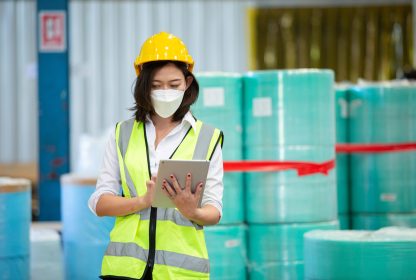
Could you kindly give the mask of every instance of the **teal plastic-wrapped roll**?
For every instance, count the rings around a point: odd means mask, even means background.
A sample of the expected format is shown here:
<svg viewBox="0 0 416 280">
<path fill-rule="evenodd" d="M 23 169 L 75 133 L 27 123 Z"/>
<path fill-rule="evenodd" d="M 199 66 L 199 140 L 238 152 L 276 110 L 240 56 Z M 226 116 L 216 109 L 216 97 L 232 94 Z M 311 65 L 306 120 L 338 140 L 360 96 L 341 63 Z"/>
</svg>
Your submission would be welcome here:
<svg viewBox="0 0 416 280">
<path fill-rule="evenodd" d="M 88 199 L 95 189 L 95 179 L 84 178 L 71 174 L 73 175 L 64 175 L 61 179 L 62 193 L 61 191 L 62 232 L 63 245 L 64 251 L 65 273 L 65 279 L 97 279 L 100 274 L 103 255 L 109 242 L 109 235 L 114 223 L 114 218 L 108 217 L 98 217 L 93 214 L 88 207 Z"/>
<path fill-rule="evenodd" d="M 322 280 L 354 279 L 357 280 L 377 279 L 390 280 L 404 280 L 413 279 L 416 274 L 416 268 L 415 264 L 416 254 L 416 229 L 396 228 L 384 228 L 378 231 L 313 231 L 305 234 L 305 279 Z"/>
<path fill-rule="evenodd" d="M 288 280 L 304 280 L 304 265 L 303 261 L 296 261 L 294 262 L 270 262 L 266 264 L 262 267 L 252 267 L 249 272 L 249 280 L 267 280 L 271 279 Z"/>
<path fill-rule="evenodd" d="M 349 155 L 340 153 L 336 155 L 336 168 L 337 186 L 338 208 L 338 214 L 345 214 L 349 213 L 349 184 L 348 180 L 349 174 L 349 169 L 348 163 L 349 159 Z M 348 98 L 347 92 L 349 87 L 345 86 L 338 85 L 335 89 L 336 125 L 336 143 L 348 143 Z"/>
<path fill-rule="evenodd" d="M 243 225 L 218 225 L 216 226 L 209 226 L 205 227 L 205 237 L 210 263 L 210 279 L 229 280 L 235 279 L 236 280 L 246 279 L 246 264 L 247 260 L 246 247 L 246 234 L 247 228 Z"/>
<path fill-rule="evenodd" d="M 30 279 L 30 260 L 29 256 L 30 248 L 30 241 L 31 203 L 30 181 L 23 179 L 16 179 L 0 177 L 0 280 Z"/>
<path fill-rule="evenodd" d="M 246 160 L 267 160 L 321 162 L 335 159 L 334 147 L 335 143 L 335 123 L 333 83 L 333 72 L 329 70 L 291 70 L 289 71 L 262 71 L 250 72 L 244 76 L 244 152 Z M 309 176 L 299 177 L 295 171 L 288 171 L 271 173 L 247 173 L 246 213 L 248 222 L 253 223 L 269 223 L 314 222 L 335 220 L 337 215 L 336 194 L 336 183 L 333 169 L 328 176 L 320 174 Z"/>
<path fill-rule="evenodd" d="M 416 142 L 416 84 L 407 85 L 395 83 L 381 83 L 354 87 L 349 90 L 350 112 L 349 138 L 351 143 L 403 143 Z M 382 213 L 395 212 L 399 213 L 416 211 L 416 162 L 416 152 L 412 151 L 374 154 L 351 154 L 351 177 L 352 199 L 352 210 L 356 213 Z"/>
<path fill-rule="evenodd" d="M 352 228 L 356 229 L 377 230 L 383 227 L 394 226 L 416 228 L 416 213 L 395 213 L 391 214 L 354 214 L 352 217 Z"/>
<path fill-rule="evenodd" d="M 350 223 L 350 215 L 348 214 L 339 214 L 338 219 L 339 219 L 340 229 L 342 230 L 346 229 L 350 229 L 351 228 Z"/>
<path fill-rule="evenodd" d="M 200 88 L 200 94 L 198 99 L 191 109 L 195 117 L 222 130 L 224 134 L 223 160 L 242 160 L 242 75 L 233 73 L 200 73 L 196 75 Z M 220 224 L 238 224 L 244 222 L 244 182 L 242 173 L 225 173 L 223 181 L 224 185 L 223 202 L 223 215 Z"/>
<path fill-rule="evenodd" d="M 330 221 L 332 222 L 312 223 L 286 224 L 250 224 L 248 234 L 248 253 L 251 270 L 259 271 L 263 268 L 275 263 L 302 261 L 303 259 L 303 236 L 306 232 L 317 229 L 328 230 L 338 229 L 339 227 L 338 221 Z"/>
</svg>

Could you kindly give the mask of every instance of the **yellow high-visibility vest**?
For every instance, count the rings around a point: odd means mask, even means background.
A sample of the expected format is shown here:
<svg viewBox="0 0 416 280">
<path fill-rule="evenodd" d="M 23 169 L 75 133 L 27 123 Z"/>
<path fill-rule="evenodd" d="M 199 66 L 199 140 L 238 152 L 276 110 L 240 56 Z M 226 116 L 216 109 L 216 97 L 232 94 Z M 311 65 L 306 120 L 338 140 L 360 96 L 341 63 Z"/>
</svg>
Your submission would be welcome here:
<svg viewBox="0 0 416 280">
<path fill-rule="evenodd" d="M 209 263 L 204 234 L 203 227 L 185 218 L 176 208 L 156 208 L 152 207 L 130 215 L 117 217 L 113 228 L 110 234 L 110 242 L 103 258 L 101 277 L 112 276 L 140 279 L 144 273 L 151 272 L 154 280 L 178 279 L 209 279 Z M 131 119 L 117 124 L 116 129 L 116 141 L 123 195 L 128 198 L 145 195 L 147 189 L 146 182 L 151 177 L 147 139 L 144 123 Z M 191 127 L 182 141 L 173 153 L 171 158 L 188 160 L 193 159 L 205 159 L 210 160 L 217 145 L 222 145 L 223 139 L 222 132 L 197 120 L 195 130 Z"/>
</svg>

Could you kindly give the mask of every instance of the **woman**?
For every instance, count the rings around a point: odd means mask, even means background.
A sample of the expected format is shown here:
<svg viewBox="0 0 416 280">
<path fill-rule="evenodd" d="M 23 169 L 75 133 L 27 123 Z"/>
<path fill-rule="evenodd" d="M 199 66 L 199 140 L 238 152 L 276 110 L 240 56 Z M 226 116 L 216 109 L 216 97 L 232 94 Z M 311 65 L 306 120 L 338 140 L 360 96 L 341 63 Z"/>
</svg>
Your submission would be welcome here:
<svg viewBox="0 0 416 280">
<path fill-rule="evenodd" d="M 185 46 L 180 39 L 170 34 L 163 32 L 150 37 L 143 45 L 141 51 L 135 62 L 137 78 L 134 91 L 135 105 L 134 118 L 117 124 L 115 131 L 111 136 L 107 145 L 102 170 L 99 176 L 96 189 L 89 201 L 90 208 L 97 216 L 117 216 L 116 221 L 110 236 L 110 243 L 104 255 L 100 279 L 209 279 L 209 263 L 202 225 L 214 225 L 219 222 L 222 211 L 223 173 L 221 148 L 223 136 L 221 131 L 209 127 L 193 117 L 189 110 L 198 97 L 199 86 L 192 72 L 194 63 Z M 202 184 L 198 184 L 194 193 L 190 191 L 191 174 L 187 175 L 185 186 L 180 186 L 175 177 L 171 176 L 172 184 L 163 181 L 163 191 L 173 202 L 176 208 L 153 208 L 152 204 L 159 161 L 163 159 L 192 159 L 201 143 L 206 143 L 203 158 L 211 160 L 204 191 L 202 195 Z M 201 142 L 202 137 L 209 137 L 208 141 Z M 201 208 L 197 207 L 202 196 Z"/>
</svg>

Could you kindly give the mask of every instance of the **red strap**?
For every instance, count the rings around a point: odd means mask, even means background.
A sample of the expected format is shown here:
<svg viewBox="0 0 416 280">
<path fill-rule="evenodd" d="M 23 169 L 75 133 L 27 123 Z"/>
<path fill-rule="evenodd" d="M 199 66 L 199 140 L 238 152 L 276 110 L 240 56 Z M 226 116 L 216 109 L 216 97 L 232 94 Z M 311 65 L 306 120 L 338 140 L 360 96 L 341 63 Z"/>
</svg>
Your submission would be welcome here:
<svg viewBox="0 0 416 280">
<path fill-rule="evenodd" d="M 365 144 L 343 143 L 339 143 L 341 144 L 336 144 L 336 153 L 371 153 L 394 152 L 399 152 L 403 151 L 416 150 L 416 143 L 393 143 L 383 144 L 379 143 Z"/>
<path fill-rule="evenodd" d="M 329 171 L 335 167 L 335 160 L 331 160 L 321 163 L 306 162 L 286 161 L 224 161 L 224 172 L 243 172 L 247 171 L 258 172 L 265 172 L 280 171 L 284 170 L 293 169 L 297 170 L 298 175 L 301 176 L 309 175 L 317 173 L 321 173 L 327 175 Z"/>
</svg>

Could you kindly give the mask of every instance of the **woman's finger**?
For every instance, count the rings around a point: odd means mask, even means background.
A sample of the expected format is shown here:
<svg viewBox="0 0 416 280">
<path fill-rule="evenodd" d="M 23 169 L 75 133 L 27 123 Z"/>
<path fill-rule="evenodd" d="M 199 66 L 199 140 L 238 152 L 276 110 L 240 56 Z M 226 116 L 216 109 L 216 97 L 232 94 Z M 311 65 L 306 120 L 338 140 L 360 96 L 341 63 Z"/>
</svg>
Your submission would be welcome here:
<svg viewBox="0 0 416 280">
<path fill-rule="evenodd" d="M 174 190 L 166 180 L 165 179 L 162 183 L 162 189 L 166 191 L 169 197 L 174 197 L 176 194 L 175 190 Z"/>
<path fill-rule="evenodd" d="M 173 197 L 169 192 L 165 186 L 163 184 L 162 189 L 163 193 L 167 196 L 172 199 Z"/>
<path fill-rule="evenodd" d="M 189 172 L 186 177 L 185 186 L 185 191 L 187 192 L 191 192 L 191 175 Z"/>
<path fill-rule="evenodd" d="M 202 195 L 203 188 L 203 184 L 202 182 L 198 184 L 196 188 L 195 195 L 197 199 L 197 201 L 200 201 L 200 199 Z"/>
<path fill-rule="evenodd" d="M 178 182 L 175 176 L 174 175 L 170 175 L 170 177 L 172 181 L 172 185 L 176 193 L 177 194 L 178 194 L 182 191 L 181 187 Z"/>
</svg>

